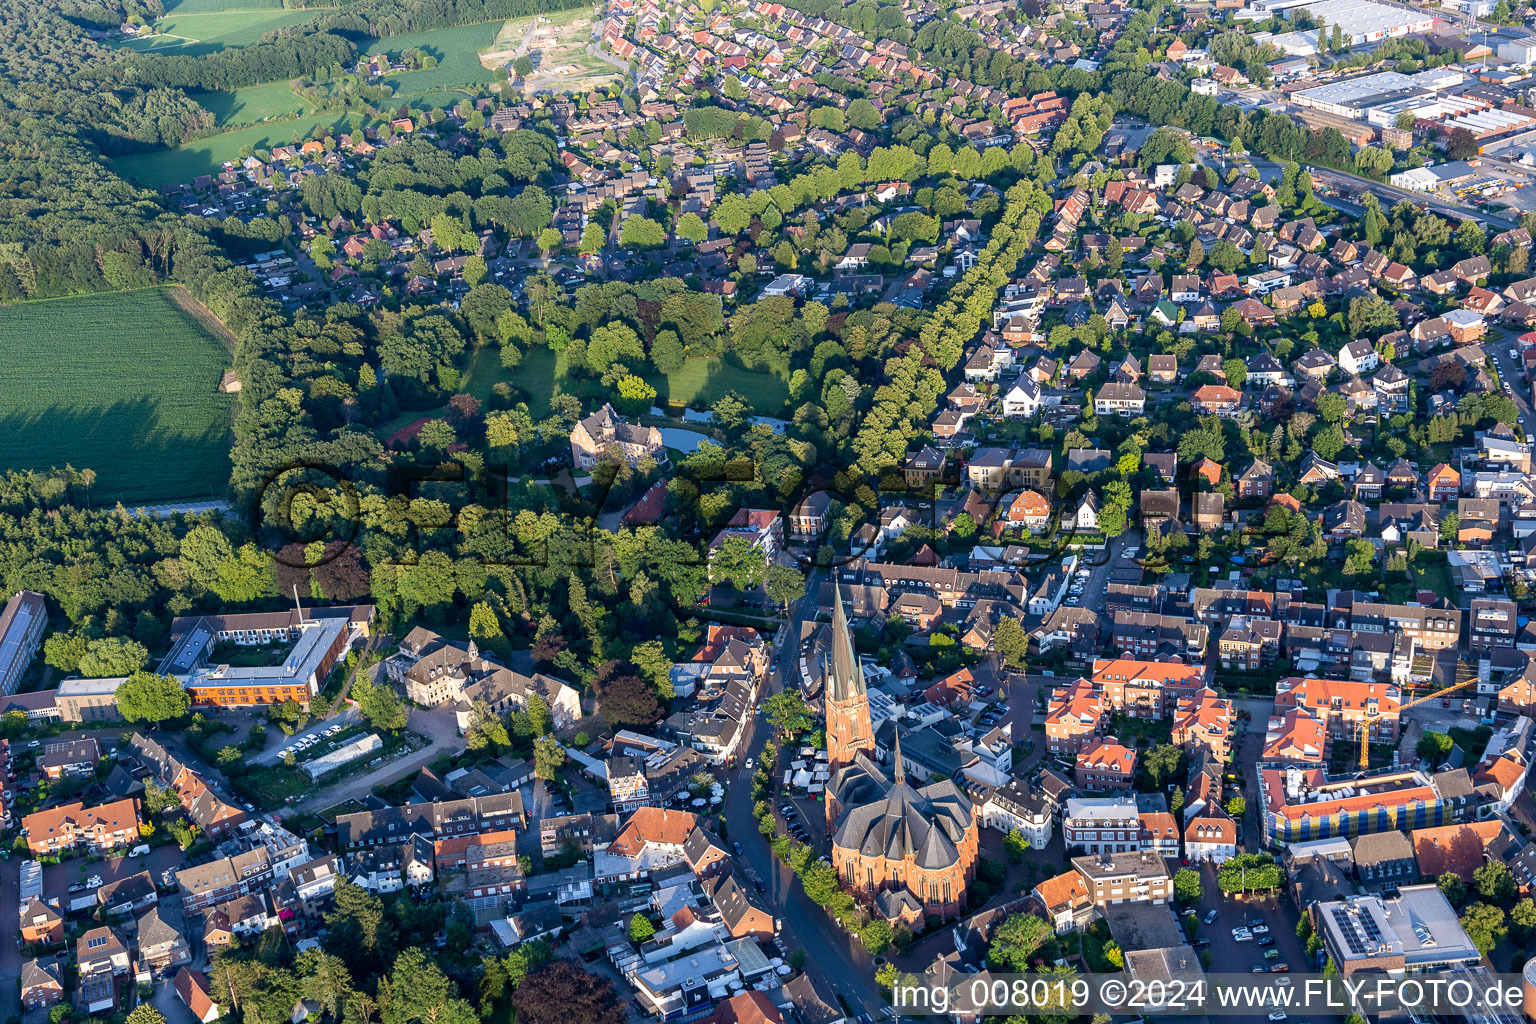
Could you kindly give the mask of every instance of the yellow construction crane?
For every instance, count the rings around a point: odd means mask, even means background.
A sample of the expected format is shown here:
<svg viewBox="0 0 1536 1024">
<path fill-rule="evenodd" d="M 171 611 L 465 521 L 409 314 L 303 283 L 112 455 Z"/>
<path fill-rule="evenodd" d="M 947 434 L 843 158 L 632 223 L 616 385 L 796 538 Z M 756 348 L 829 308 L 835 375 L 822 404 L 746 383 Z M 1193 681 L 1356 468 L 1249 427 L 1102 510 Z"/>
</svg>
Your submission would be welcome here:
<svg viewBox="0 0 1536 1024">
<path fill-rule="evenodd" d="M 1399 706 L 1399 714 L 1412 708 L 1439 697 L 1477 682 L 1477 678 L 1473 677 L 1466 680 L 1438 690 Z M 1369 768 L 1369 747 L 1368 722 L 1361 720 L 1359 729 L 1360 759 L 1360 768 L 1363 772 Z"/>
</svg>

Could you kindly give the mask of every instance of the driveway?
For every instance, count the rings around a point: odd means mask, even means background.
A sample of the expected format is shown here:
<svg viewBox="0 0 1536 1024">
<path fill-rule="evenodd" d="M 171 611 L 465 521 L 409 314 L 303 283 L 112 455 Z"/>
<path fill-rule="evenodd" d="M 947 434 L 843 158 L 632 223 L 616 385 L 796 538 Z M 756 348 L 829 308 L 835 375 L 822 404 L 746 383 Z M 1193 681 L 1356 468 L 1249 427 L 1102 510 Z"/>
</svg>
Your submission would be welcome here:
<svg viewBox="0 0 1536 1024">
<path fill-rule="evenodd" d="M 256 764 L 274 764 L 279 761 L 281 751 L 294 746 L 298 741 L 311 737 L 323 737 L 323 733 L 330 728 L 363 721 L 355 706 L 348 705 L 331 718 L 317 721 L 290 736 L 284 734 L 280 729 L 268 728 L 267 749 L 249 759 Z M 307 757 L 317 756 L 307 751 L 295 751 L 295 755 L 302 761 Z"/>
<path fill-rule="evenodd" d="M 456 717 L 452 705 L 445 704 L 435 709 L 411 708 L 406 728 L 429 740 L 427 746 L 407 757 L 389 762 L 366 774 L 347 778 L 315 791 L 302 801 L 274 812 L 282 819 L 304 812 L 323 810 L 351 798 L 361 799 L 369 795 L 373 786 L 389 783 L 415 773 L 444 754 L 454 754 L 465 749 L 464 739 L 458 733 Z"/>
<path fill-rule="evenodd" d="M 69 886 L 92 876 L 101 876 L 103 886 L 148 869 L 157 886 L 164 869 L 182 867 L 184 855 L 178 846 L 173 842 L 152 848 L 148 854 L 135 858 L 126 856 L 90 861 L 83 857 L 72 858 L 55 865 L 43 865 L 44 891 L 47 895 L 57 897 L 67 905 Z"/>
</svg>

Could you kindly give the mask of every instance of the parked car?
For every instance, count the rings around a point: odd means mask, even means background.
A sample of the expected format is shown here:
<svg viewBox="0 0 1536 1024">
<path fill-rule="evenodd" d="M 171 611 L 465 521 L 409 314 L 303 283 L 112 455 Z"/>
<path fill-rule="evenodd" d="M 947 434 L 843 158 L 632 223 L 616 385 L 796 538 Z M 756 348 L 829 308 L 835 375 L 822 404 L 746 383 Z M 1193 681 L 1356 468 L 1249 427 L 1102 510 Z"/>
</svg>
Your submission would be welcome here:
<svg viewBox="0 0 1536 1024">
<path fill-rule="evenodd" d="M 1268 1014 L 1268 1019 L 1275 1022 L 1287 1020 L 1287 1015 L 1282 1011 L 1277 1010 Z"/>
<path fill-rule="evenodd" d="M 1270 930 L 1267 925 L 1260 923 L 1251 926 L 1251 931 L 1255 934 L 1262 935 L 1267 934 Z"/>
<path fill-rule="evenodd" d="M 1204 916 L 1204 924 L 1209 925 L 1213 923 L 1218 919 L 1219 913 L 1218 909 L 1213 909 Z"/>
</svg>

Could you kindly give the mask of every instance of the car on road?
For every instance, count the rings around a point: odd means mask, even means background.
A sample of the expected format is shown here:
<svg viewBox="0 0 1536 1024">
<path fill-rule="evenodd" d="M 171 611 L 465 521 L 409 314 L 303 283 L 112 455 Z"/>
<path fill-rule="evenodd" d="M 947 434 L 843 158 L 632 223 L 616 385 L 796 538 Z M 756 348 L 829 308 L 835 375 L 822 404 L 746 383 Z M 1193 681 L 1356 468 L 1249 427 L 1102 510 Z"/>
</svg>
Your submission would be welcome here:
<svg viewBox="0 0 1536 1024">
<path fill-rule="evenodd" d="M 1280 955 L 1279 949 L 1272 948 L 1265 951 L 1264 956 L 1265 960 L 1277 960 Z"/>
<path fill-rule="evenodd" d="M 1273 946 L 1276 940 L 1271 936 L 1265 935 L 1258 940 L 1258 944 L 1261 946 Z"/>
<path fill-rule="evenodd" d="M 1277 1010 L 1268 1014 L 1268 1019 L 1275 1022 L 1287 1020 L 1287 1015 L 1282 1011 Z"/>
<path fill-rule="evenodd" d="M 1255 965 L 1250 969 L 1250 973 L 1255 974 L 1268 973 L 1267 968 L 1263 965 Z"/>
<path fill-rule="evenodd" d="M 745 759 L 744 764 L 744 769 L 751 770 L 753 767 L 753 758 L 749 756 Z"/>
<path fill-rule="evenodd" d="M 1204 924 L 1209 925 L 1213 923 L 1218 919 L 1219 913 L 1218 909 L 1213 909 L 1204 916 Z"/>
<path fill-rule="evenodd" d="M 1267 934 L 1270 930 L 1267 925 L 1260 923 L 1251 926 L 1251 930 L 1254 934 L 1261 935 Z"/>
<path fill-rule="evenodd" d="M 1271 973 L 1282 973 L 1289 972 L 1290 968 L 1288 963 L 1282 961 L 1273 964 L 1270 968 Z M 1285 978 L 1277 980 L 1277 984 L 1286 985 L 1291 984 L 1290 979 Z"/>
<path fill-rule="evenodd" d="M 741 856 L 743 852 L 742 844 L 738 841 L 733 843 L 734 852 L 737 856 Z"/>
</svg>

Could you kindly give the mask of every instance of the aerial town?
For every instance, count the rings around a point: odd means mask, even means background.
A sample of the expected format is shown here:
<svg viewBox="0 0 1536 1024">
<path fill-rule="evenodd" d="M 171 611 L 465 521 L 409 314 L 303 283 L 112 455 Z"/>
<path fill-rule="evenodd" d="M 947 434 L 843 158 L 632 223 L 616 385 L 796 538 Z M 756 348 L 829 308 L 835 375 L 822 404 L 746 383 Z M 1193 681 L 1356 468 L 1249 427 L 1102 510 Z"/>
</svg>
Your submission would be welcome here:
<svg viewBox="0 0 1536 1024">
<path fill-rule="evenodd" d="M 1536 803 L 1526 785 L 1536 742 L 1536 10 L 1520 0 L 1106 0 L 602 0 L 343 0 L 331 6 L 227 0 L 15 0 L 0 11 L 0 894 L 18 913 L 15 943 L 0 943 L 0 1008 L 14 1024 L 880 1024 L 924 1015 L 970 1024 L 1004 1014 L 970 983 L 1027 974 L 1170 983 L 1233 975 L 1285 993 L 1306 975 L 1536 979 Z M 1243 1021 L 1519 1024 L 1519 1006 L 1453 1014 L 1276 1006 Z M 1142 1015 L 1054 1004 L 1029 1011 L 1038 1024 L 1128 1024 Z M 902 999 L 918 985 L 956 994 L 916 1015 Z"/>
</svg>

